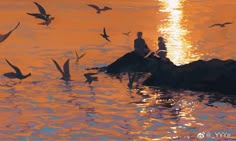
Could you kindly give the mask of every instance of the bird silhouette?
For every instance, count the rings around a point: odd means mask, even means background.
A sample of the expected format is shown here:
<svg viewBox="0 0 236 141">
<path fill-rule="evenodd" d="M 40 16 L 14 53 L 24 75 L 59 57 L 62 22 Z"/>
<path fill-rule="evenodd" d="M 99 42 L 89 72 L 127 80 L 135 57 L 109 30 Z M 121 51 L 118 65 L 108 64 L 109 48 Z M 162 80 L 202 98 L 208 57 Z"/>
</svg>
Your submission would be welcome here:
<svg viewBox="0 0 236 141">
<path fill-rule="evenodd" d="M 87 5 L 97 10 L 96 14 L 97 13 L 98 14 L 102 13 L 100 12 L 103 11 L 112 10 L 112 8 L 106 6 L 105 5 L 103 9 L 99 8 L 97 5 L 91 4 L 89 4 Z"/>
<path fill-rule="evenodd" d="M 14 30 L 16 30 L 20 24 L 20 23 L 19 21 L 15 28 L 8 32 L 9 33 L 3 34 L 5 35 L 0 34 L 0 42 L 2 42 L 8 38 Z"/>
<path fill-rule="evenodd" d="M 222 24 L 220 23 L 214 24 L 208 27 L 210 28 L 215 26 L 224 27 L 226 26 L 224 25 L 231 24 L 234 22 L 227 22 L 223 23 Z"/>
<path fill-rule="evenodd" d="M 86 79 L 85 83 L 89 83 L 90 84 L 94 81 L 98 81 L 98 77 L 92 75 L 95 75 L 99 73 L 85 73 L 84 75 Z"/>
<path fill-rule="evenodd" d="M 76 63 L 78 63 L 80 59 L 84 57 L 86 54 L 86 53 L 83 54 L 79 56 L 76 50 L 75 49 L 76 59 Z"/>
<path fill-rule="evenodd" d="M 133 87 L 133 83 L 135 79 L 136 75 L 136 72 L 132 74 L 129 72 L 128 71 L 128 75 L 129 81 L 127 85 L 129 88 L 130 89 L 134 88 Z"/>
<path fill-rule="evenodd" d="M 31 73 L 26 74 L 28 75 L 23 75 L 20 69 L 12 64 L 6 59 L 5 59 L 8 64 L 16 71 L 14 72 L 10 72 L 2 74 L 6 77 L 10 78 L 11 79 L 16 79 L 14 78 L 19 79 L 21 80 L 26 78 L 32 75 L 31 74 Z"/>
<path fill-rule="evenodd" d="M 130 30 L 129 32 L 123 33 L 121 33 L 127 36 L 130 36 L 128 35 L 132 32 Z"/>
<path fill-rule="evenodd" d="M 52 21 L 52 20 L 56 19 L 54 17 L 50 17 L 51 15 L 46 13 L 45 9 L 39 4 L 36 2 L 33 3 L 37 6 L 40 13 L 26 13 L 29 15 L 34 16 L 34 17 L 45 21 L 41 23 L 37 23 L 40 25 L 44 25 L 48 26 Z"/>
<path fill-rule="evenodd" d="M 107 38 L 110 36 L 107 35 L 105 27 L 104 26 L 103 33 L 104 34 L 100 34 L 103 38 L 110 42 L 112 42 Z"/>
<path fill-rule="evenodd" d="M 65 62 L 63 66 L 63 71 L 61 68 L 58 64 L 53 58 L 52 60 L 56 66 L 58 70 L 62 75 L 61 79 L 65 81 L 71 81 L 69 67 L 69 62 L 70 60 L 69 59 Z"/>
</svg>

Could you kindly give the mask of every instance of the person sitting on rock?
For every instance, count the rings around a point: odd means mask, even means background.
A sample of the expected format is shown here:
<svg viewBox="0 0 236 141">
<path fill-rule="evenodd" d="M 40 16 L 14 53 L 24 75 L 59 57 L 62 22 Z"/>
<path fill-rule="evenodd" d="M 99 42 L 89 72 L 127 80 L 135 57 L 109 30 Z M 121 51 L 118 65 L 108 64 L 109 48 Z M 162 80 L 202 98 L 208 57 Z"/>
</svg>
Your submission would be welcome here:
<svg viewBox="0 0 236 141">
<path fill-rule="evenodd" d="M 155 54 L 161 58 L 163 60 L 167 59 L 166 58 L 167 52 L 167 50 L 164 39 L 163 37 L 158 37 L 158 47 L 159 47 Z"/>
<path fill-rule="evenodd" d="M 134 52 L 138 55 L 145 58 L 145 56 L 151 52 L 147 45 L 146 45 L 145 41 L 142 37 L 142 32 L 138 32 L 137 35 L 137 39 L 134 40 Z"/>
<path fill-rule="evenodd" d="M 150 56 L 154 56 L 158 58 L 159 58 L 164 61 L 169 60 L 166 58 L 167 52 L 167 50 L 164 39 L 163 37 L 158 37 L 158 50 L 154 52 L 150 52 L 143 58 L 148 58 Z"/>
</svg>

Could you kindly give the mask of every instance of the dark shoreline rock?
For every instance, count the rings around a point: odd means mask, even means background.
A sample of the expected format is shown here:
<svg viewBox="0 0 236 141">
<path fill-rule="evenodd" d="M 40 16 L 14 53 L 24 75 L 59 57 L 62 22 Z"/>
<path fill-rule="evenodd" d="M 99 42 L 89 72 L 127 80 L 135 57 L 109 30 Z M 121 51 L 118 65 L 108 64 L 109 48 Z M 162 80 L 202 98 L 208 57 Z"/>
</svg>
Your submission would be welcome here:
<svg viewBox="0 0 236 141">
<path fill-rule="evenodd" d="M 181 66 L 177 66 L 170 61 L 163 61 L 155 57 L 151 57 L 147 59 L 143 59 L 142 57 L 138 56 L 133 52 L 129 52 L 123 56 L 118 59 L 114 62 L 103 69 L 103 72 L 105 69 L 107 74 L 117 74 L 125 72 L 149 72 L 152 74 L 149 78 L 145 80 L 143 84 L 149 86 L 166 86 L 179 89 L 179 88 L 197 91 L 214 92 L 218 92 L 226 94 L 236 94 L 236 61 L 232 60 L 228 60 L 224 61 L 218 59 L 214 59 L 207 61 L 200 60 L 187 64 Z"/>
</svg>

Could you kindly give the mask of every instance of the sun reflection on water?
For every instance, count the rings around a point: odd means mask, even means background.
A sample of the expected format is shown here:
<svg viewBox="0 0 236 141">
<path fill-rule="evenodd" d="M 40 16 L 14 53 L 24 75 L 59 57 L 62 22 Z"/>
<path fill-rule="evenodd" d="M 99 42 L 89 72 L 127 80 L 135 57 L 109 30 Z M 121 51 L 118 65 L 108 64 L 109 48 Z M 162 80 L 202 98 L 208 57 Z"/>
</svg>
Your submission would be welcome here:
<svg viewBox="0 0 236 141">
<path fill-rule="evenodd" d="M 183 11 L 182 11 L 184 0 L 159 0 L 157 1 L 161 2 L 162 6 L 159 10 L 160 13 L 167 13 L 168 17 L 167 18 L 163 20 L 161 25 L 157 25 L 158 30 L 165 39 L 167 39 L 167 43 L 166 43 L 168 51 L 168 56 L 176 65 L 185 64 L 191 62 L 200 58 L 200 56 L 195 54 L 194 49 L 194 48 L 189 40 L 187 36 L 189 36 L 189 31 L 183 27 L 184 22 L 183 21 Z"/>
<path fill-rule="evenodd" d="M 151 140 L 161 140 L 190 139 L 189 133 L 191 137 L 196 135 L 186 131 L 191 129 L 195 129 L 197 126 L 201 126 L 205 125 L 198 121 L 194 114 L 195 109 L 199 102 L 192 100 L 192 96 L 185 96 L 185 98 L 179 98 L 186 94 L 180 93 L 176 95 L 171 92 L 172 91 L 167 92 L 163 92 L 149 88 L 145 88 L 145 90 L 141 90 L 136 93 L 143 96 L 141 101 L 134 102 L 140 109 L 139 114 L 142 118 L 140 119 L 144 120 L 143 128 L 145 134 L 149 134 L 153 129 L 163 127 L 161 128 L 165 128 L 165 132 L 160 132 L 161 136 L 153 136 L 151 137 L 139 136 L 140 139 Z"/>
</svg>

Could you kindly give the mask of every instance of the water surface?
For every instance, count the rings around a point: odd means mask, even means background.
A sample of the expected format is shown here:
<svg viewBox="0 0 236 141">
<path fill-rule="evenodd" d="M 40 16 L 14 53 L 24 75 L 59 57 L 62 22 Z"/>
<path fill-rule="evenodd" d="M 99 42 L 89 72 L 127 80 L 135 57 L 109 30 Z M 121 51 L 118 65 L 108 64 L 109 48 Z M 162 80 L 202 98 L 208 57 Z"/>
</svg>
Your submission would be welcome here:
<svg viewBox="0 0 236 141">
<path fill-rule="evenodd" d="M 66 1 L 49 1 L 39 0 L 38 2 L 46 8 L 47 12 L 56 17 L 55 21 L 48 27 L 36 25 L 41 21 L 27 15 L 26 12 L 37 12 L 36 8 L 32 1 L 24 0 L 20 1 L 13 0 L 0 2 L 1 9 L 0 16 L 4 18 L 0 26 L 1 33 L 7 32 L 20 21 L 21 25 L 6 41 L 0 44 L 1 51 L 0 55 L 21 68 L 24 73 L 32 72 L 32 76 L 23 81 L 11 80 L 1 76 L 0 91 L 0 140 L 141 140 L 181 140 L 197 140 L 198 133 L 209 133 L 203 138 L 210 140 L 236 139 L 236 123 L 235 96 L 227 96 L 217 93 L 208 93 L 158 88 L 150 88 L 142 86 L 138 89 L 127 89 L 128 78 L 124 73 L 121 80 L 102 73 L 97 75 L 99 80 L 89 85 L 85 83 L 84 73 L 94 71 L 86 71 L 85 68 L 90 67 L 107 65 L 126 53 L 133 50 L 133 41 L 136 37 L 136 32 L 141 31 L 150 49 L 157 50 L 157 37 L 162 36 L 167 39 L 168 57 L 177 65 L 185 64 L 199 59 L 208 60 L 213 58 L 226 59 L 236 59 L 235 49 L 236 39 L 235 41 L 236 26 L 233 24 L 223 28 L 216 27 L 208 28 L 211 24 L 229 21 L 234 22 L 236 2 L 221 0 L 215 1 L 207 0 L 144 0 L 122 1 L 112 0 L 103 2 L 96 0 L 92 0 L 88 2 L 72 0 Z M 50 58 L 56 59 L 62 66 L 66 59 L 70 58 L 70 68 L 73 81 L 67 83 L 60 80 L 60 75 Z M 112 7 L 112 11 L 96 14 L 94 10 L 86 5 L 90 3 L 94 3 L 100 6 L 106 5 Z M 75 48 L 80 53 L 87 52 L 86 56 L 77 64 L 75 64 Z M 0 62 L 1 73 L 13 71 L 2 58 Z M 99 35 L 102 31 L 104 26 L 106 28 L 112 42 L 108 43 Z M 220 138 L 214 134 L 223 132 L 230 136 Z M 132 31 L 129 37 L 121 34 L 128 31 Z"/>
</svg>

